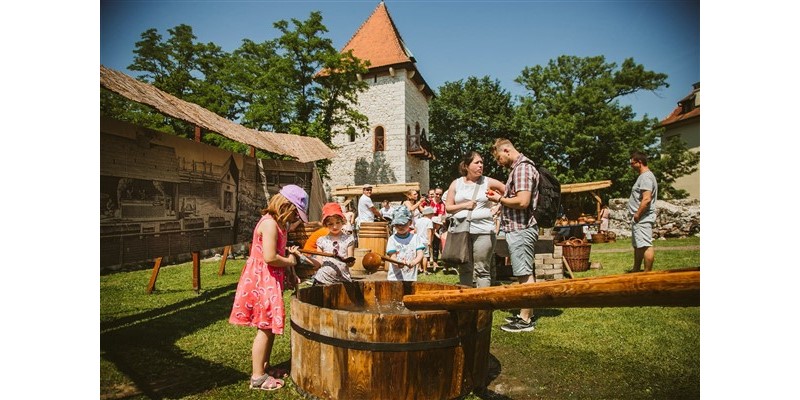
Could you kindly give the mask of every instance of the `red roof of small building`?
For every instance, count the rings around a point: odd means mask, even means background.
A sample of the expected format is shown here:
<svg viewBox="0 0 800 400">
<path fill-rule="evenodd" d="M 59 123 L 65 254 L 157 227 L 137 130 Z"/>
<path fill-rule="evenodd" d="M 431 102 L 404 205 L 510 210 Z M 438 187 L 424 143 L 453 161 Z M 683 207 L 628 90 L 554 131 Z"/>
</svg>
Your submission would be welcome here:
<svg viewBox="0 0 800 400">
<path fill-rule="evenodd" d="M 695 108 L 687 113 L 683 113 L 683 109 L 679 104 L 668 117 L 661 121 L 660 125 L 663 127 L 674 124 L 679 122 L 686 121 L 691 119 L 700 117 L 700 107 Z"/>
</svg>

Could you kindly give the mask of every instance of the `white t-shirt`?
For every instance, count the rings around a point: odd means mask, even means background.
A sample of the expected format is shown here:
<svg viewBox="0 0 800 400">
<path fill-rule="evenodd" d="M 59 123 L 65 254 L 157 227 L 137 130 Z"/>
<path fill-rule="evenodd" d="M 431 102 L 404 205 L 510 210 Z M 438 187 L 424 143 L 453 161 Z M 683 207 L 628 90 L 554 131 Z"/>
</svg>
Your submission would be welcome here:
<svg viewBox="0 0 800 400">
<path fill-rule="evenodd" d="M 349 268 L 346 263 L 334 258 L 319 256 L 313 256 L 322 261 L 322 265 L 314 275 L 314 279 L 324 284 L 332 284 L 340 282 L 350 282 L 352 280 Z M 352 235 L 342 233 L 336 236 L 329 234 L 318 238 L 316 243 L 319 251 L 338 255 L 343 258 L 348 258 L 348 248 L 352 247 L 356 244 Z"/>
<path fill-rule="evenodd" d="M 486 177 L 482 177 L 482 182 L 479 186 L 478 192 L 476 198 L 476 206 L 471 215 L 470 234 L 486 234 L 494 231 L 494 221 L 491 210 L 491 204 L 485 193 L 487 191 L 489 181 Z M 454 203 L 455 204 L 471 201 L 473 196 L 476 184 L 471 182 L 467 182 L 463 176 L 456 180 Z M 454 215 L 454 219 L 461 221 L 466 219 L 469 214 L 469 210 L 460 210 Z"/>
<path fill-rule="evenodd" d="M 423 244 L 430 245 L 428 242 L 428 230 L 433 230 L 433 223 L 431 219 L 423 216 L 416 219 L 414 222 L 416 233 L 420 238 Z"/>
<path fill-rule="evenodd" d="M 416 257 L 416 250 L 425 250 L 425 246 L 417 235 L 410 233 L 405 237 L 400 237 L 396 234 L 391 235 L 388 239 L 386 253 L 388 257 L 397 252 L 397 260 L 405 262 L 412 262 Z M 417 281 L 417 266 L 408 267 L 390 262 L 387 277 L 387 281 Z"/>
<path fill-rule="evenodd" d="M 358 202 L 358 215 L 356 221 L 357 227 L 360 227 L 360 222 L 374 222 L 374 215 L 371 209 L 374 205 L 370 197 L 362 194 Z"/>
</svg>

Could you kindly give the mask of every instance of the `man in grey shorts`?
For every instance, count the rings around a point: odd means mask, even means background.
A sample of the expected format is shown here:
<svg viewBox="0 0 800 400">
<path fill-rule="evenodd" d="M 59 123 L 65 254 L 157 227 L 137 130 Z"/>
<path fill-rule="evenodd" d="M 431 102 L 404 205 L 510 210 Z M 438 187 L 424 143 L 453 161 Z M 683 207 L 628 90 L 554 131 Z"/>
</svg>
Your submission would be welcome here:
<svg viewBox="0 0 800 400">
<path fill-rule="evenodd" d="M 512 266 L 512 272 L 520 284 L 535 283 L 534 262 L 534 247 L 538 237 L 538 224 L 533 214 L 538 196 L 539 175 L 532 161 L 519 152 L 508 139 L 496 139 L 492 149 L 493 155 L 498 164 L 511 169 L 504 194 L 493 193 L 486 196 L 491 200 L 500 203 L 502 207 L 502 217 L 499 229 L 504 232 L 509 251 L 509 256 Z M 506 317 L 507 324 L 502 325 L 501 329 L 507 332 L 526 332 L 535 330 L 535 319 L 531 308 L 521 309 L 519 315 Z"/>
<path fill-rule="evenodd" d="M 632 189 L 628 204 L 628 211 L 631 216 L 632 236 L 632 245 L 634 249 L 634 264 L 630 272 L 639 272 L 643 260 L 645 272 L 651 271 L 654 261 L 654 249 L 652 245 L 653 237 L 652 233 L 656 218 L 656 210 L 655 203 L 657 196 L 658 187 L 655 176 L 647 166 L 647 156 L 640 152 L 632 152 L 630 160 L 630 165 L 639 175 Z"/>
</svg>

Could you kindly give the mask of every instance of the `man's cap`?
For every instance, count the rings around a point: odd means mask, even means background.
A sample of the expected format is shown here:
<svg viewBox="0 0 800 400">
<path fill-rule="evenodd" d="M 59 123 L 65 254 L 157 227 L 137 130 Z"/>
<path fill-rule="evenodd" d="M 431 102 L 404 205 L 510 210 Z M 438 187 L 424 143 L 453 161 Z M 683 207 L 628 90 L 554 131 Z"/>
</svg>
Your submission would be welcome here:
<svg viewBox="0 0 800 400">
<path fill-rule="evenodd" d="M 408 224 L 411 219 L 411 214 L 407 207 L 401 206 L 394 210 L 391 225 L 404 225 Z"/>
<path fill-rule="evenodd" d="M 286 185 L 281 189 L 279 193 L 292 203 L 296 208 L 300 217 L 303 222 L 308 222 L 307 212 L 308 206 L 308 195 L 302 188 L 296 185 Z"/>
<path fill-rule="evenodd" d="M 365 184 L 362 186 L 362 190 L 365 189 L 369 188 L 373 188 L 374 187 L 370 184 Z"/>
<path fill-rule="evenodd" d="M 330 202 L 325 204 L 322 209 L 322 222 L 324 223 L 327 217 L 336 215 L 344 219 L 344 215 L 341 207 L 338 203 L 334 202 Z"/>
</svg>

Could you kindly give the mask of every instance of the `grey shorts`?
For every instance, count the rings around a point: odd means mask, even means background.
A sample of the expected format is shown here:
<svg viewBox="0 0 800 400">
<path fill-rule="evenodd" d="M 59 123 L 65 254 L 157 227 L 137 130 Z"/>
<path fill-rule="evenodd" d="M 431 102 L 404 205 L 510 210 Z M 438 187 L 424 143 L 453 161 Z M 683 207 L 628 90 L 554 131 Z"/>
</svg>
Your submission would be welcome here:
<svg viewBox="0 0 800 400">
<path fill-rule="evenodd" d="M 641 221 L 637 223 L 632 223 L 632 234 L 631 238 L 632 246 L 636 248 L 652 247 L 653 237 L 652 233 L 654 224 L 652 221 Z"/>
<path fill-rule="evenodd" d="M 508 246 L 509 256 L 511 263 L 513 276 L 517 277 L 521 276 L 532 275 L 534 271 L 534 250 L 535 244 L 538 239 L 538 226 L 534 226 L 522 230 L 506 232 L 505 237 Z"/>
</svg>

